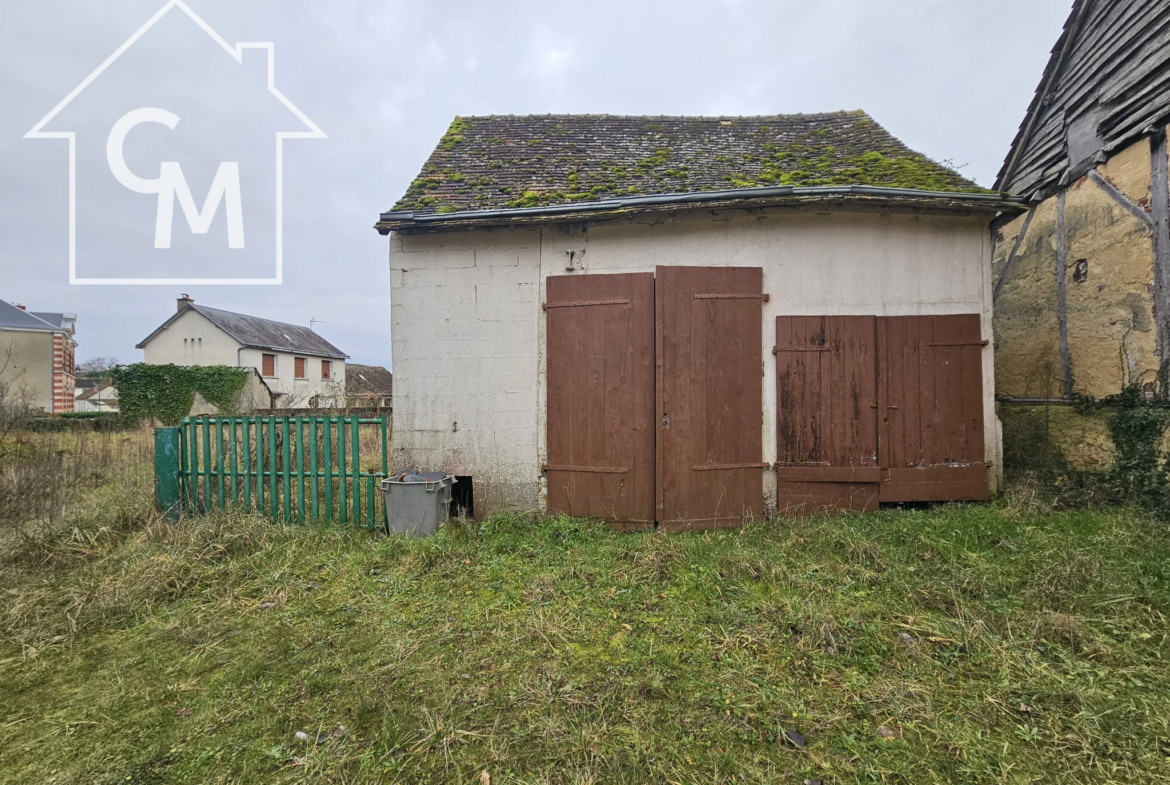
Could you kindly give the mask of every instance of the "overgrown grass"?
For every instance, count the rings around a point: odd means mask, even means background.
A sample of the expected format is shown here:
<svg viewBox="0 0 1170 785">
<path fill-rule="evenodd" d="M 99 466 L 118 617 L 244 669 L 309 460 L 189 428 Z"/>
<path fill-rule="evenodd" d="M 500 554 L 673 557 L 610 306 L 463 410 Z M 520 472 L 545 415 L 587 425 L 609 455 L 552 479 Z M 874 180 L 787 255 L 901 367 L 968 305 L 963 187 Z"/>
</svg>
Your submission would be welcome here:
<svg viewBox="0 0 1170 785">
<path fill-rule="evenodd" d="M 70 512 L 72 527 L 39 542 L 23 541 L 0 562 L 0 770 L 3 781 L 35 783 L 487 782 L 561 783 L 882 782 L 1147 782 L 1170 778 L 1170 673 L 1166 633 L 1170 555 L 1165 525 L 1130 511 L 1054 512 L 1019 502 L 768 523 L 712 534 L 619 534 L 585 521 L 501 516 L 480 524 L 451 525 L 431 540 L 406 540 L 315 526 L 287 527 L 232 513 L 170 525 L 142 512 L 149 488 L 129 494 L 107 485 Z M 795 729 L 808 740 L 801 749 L 784 736 Z"/>
</svg>

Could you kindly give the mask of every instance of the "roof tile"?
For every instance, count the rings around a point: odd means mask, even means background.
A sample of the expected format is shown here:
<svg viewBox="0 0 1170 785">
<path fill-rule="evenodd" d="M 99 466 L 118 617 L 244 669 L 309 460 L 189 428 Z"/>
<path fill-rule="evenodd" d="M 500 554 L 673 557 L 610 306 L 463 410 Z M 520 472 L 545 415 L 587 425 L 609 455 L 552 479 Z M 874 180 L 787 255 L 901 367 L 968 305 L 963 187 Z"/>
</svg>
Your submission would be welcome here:
<svg viewBox="0 0 1170 785">
<path fill-rule="evenodd" d="M 742 117 L 669 117 L 590 115 L 456 117 L 416 179 L 393 209 L 421 214 L 554 205 L 638 195 L 674 194 L 781 185 L 805 186 L 862 185 L 967 193 L 991 193 L 958 173 L 910 149 L 861 111 L 819 114 Z"/>
</svg>

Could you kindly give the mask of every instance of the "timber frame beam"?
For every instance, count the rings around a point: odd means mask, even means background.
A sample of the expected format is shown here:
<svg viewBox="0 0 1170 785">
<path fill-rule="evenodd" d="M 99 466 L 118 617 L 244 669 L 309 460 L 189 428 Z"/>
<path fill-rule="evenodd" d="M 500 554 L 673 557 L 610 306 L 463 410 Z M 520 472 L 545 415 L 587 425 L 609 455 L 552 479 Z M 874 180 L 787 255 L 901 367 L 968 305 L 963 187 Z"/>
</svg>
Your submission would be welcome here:
<svg viewBox="0 0 1170 785">
<path fill-rule="evenodd" d="M 1154 270 L 1154 307 L 1157 330 L 1157 345 L 1159 364 L 1158 391 L 1162 398 L 1170 397 L 1170 181 L 1168 177 L 1167 138 L 1166 128 L 1157 129 L 1150 138 L 1151 160 L 1151 206 L 1153 226 Z"/>
</svg>

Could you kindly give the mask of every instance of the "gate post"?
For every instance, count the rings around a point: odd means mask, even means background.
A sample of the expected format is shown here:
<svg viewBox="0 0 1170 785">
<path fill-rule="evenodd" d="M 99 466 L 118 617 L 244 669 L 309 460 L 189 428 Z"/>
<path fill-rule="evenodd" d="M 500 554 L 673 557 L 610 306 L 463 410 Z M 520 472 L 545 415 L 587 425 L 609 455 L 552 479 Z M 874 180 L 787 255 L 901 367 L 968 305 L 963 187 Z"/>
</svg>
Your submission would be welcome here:
<svg viewBox="0 0 1170 785">
<path fill-rule="evenodd" d="M 156 501 L 168 519 L 177 520 L 180 516 L 180 495 L 179 428 L 174 427 L 155 428 L 155 491 Z"/>
</svg>

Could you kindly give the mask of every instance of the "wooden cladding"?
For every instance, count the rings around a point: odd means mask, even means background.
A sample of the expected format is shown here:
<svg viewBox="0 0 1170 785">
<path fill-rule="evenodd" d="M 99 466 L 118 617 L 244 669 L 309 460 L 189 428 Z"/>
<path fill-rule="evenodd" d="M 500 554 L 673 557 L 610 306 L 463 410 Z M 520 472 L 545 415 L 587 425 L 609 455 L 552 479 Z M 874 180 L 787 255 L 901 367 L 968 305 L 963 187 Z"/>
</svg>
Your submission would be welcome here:
<svg viewBox="0 0 1170 785">
<path fill-rule="evenodd" d="M 884 408 L 879 435 L 884 469 L 881 501 L 986 500 L 988 492 L 984 439 L 982 353 L 979 315 L 889 317 L 877 319 L 880 388 L 883 398 L 879 403 Z"/>
<path fill-rule="evenodd" d="M 654 277 L 651 273 L 549 277 L 547 282 L 546 323 L 548 368 L 547 437 L 548 463 L 545 467 L 548 491 L 548 507 L 551 512 L 606 519 L 624 528 L 652 527 L 655 518 L 654 473 Z"/>
<path fill-rule="evenodd" d="M 738 525 L 763 513 L 762 398 L 761 351 L 763 291 L 761 269 L 659 267 L 656 274 L 632 274 L 556 276 L 547 279 L 546 324 L 548 369 L 547 460 L 548 507 L 551 512 L 601 518 L 623 528 L 644 528 L 659 523 L 665 528 L 683 529 Z"/>
<path fill-rule="evenodd" d="M 860 316 L 778 317 L 776 325 L 778 459 L 776 463 L 778 507 L 782 510 L 813 511 L 829 509 L 872 510 L 882 501 L 983 500 L 988 493 L 984 448 L 982 346 L 979 315 L 887 317 Z"/>
<path fill-rule="evenodd" d="M 777 496 L 779 509 L 805 510 L 830 509 L 870 510 L 878 508 L 878 406 L 875 316 L 809 317 L 777 317 L 776 330 L 777 440 Z"/>
<path fill-rule="evenodd" d="M 673 530 L 735 526 L 763 515 L 762 394 L 762 329 L 763 277 L 761 268 L 659 267 L 656 272 L 657 328 L 656 338 L 658 411 L 657 510 L 660 527 Z"/>
<path fill-rule="evenodd" d="M 658 267 L 655 273 L 549 276 L 545 307 L 547 354 L 547 499 L 549 512 L 604 519 L 622 528 L 700 529 L 740 525 L 764 515 L 763 394 L 763 274 L 760 268 Z M 987 499 L 988 489 L 984 442 L 981 318 L 977 314 L 938 316 L 781 316 L 775 324 L 777 506 L 781 512 L 876 509 L 881 502 Z"/>
</svg>

